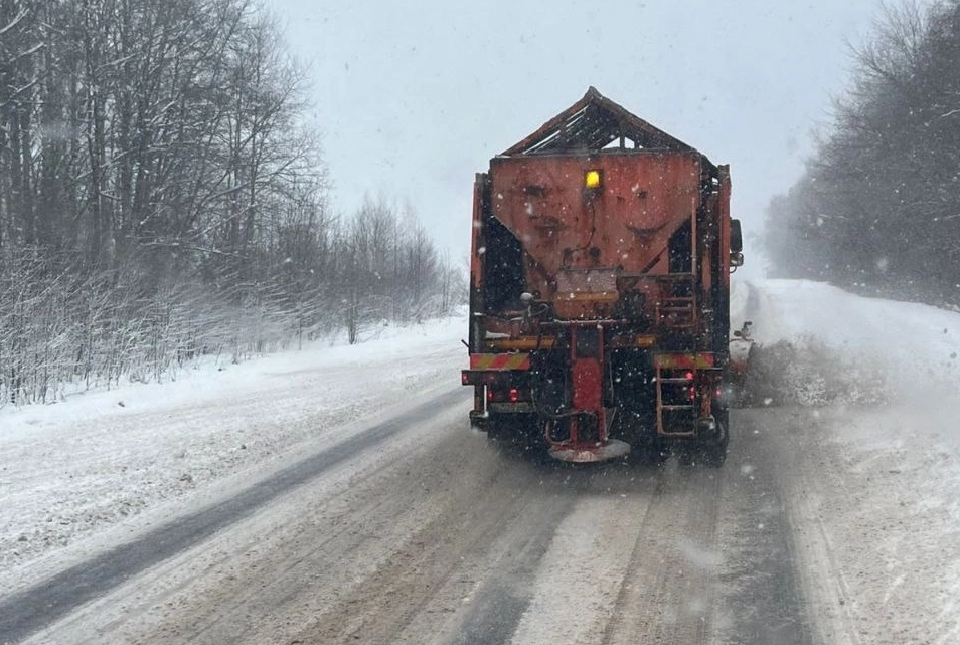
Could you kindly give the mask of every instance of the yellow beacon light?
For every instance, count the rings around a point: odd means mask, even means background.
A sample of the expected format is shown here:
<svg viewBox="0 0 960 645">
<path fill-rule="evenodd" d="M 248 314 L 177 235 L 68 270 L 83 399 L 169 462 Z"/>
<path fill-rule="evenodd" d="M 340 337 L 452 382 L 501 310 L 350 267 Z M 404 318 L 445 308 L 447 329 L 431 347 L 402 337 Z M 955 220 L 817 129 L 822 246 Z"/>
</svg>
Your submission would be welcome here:
<svg viewBox="0 0 960 645">
<path fill-rule="evenodd" d="M 601 187 L 602 181 L 601 171 L 597 170 L 588 170 L 585 175 L 585 187 L 589 189 L 596 189 Z"/>
</svg>

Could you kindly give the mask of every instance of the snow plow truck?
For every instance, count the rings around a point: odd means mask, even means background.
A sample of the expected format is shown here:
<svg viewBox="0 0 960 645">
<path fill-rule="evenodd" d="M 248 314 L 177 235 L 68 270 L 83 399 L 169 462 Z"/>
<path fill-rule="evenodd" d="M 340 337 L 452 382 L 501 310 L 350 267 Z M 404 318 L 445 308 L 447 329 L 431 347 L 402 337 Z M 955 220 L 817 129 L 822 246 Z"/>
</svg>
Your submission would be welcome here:
<svg viewBox="0 0 960 645">
<path fill-rule="evenodd" d="M 741 227 L 729 212 L 731 184 L 728 166 L 715 166 L 697 150 L 633 114 L 592 88 L 578 101 L 490 161 L 488 172 L 476 174 L 473 205 L 468 346 L 470 367 L 462 372 L 462 384 L 475 388 L 471 424 L 496 439 L 531 440 L 542 443 L 553 458 L 573 462 L 597 462 L 621 457 L 632 451 L 655 461 L 673 454 L 692 461 L 721 466 L 726 457 L 729 438 L 728 413 L 723 394 L 728 373 L 730 329 L 730 273 L 743 263 Z"/>
</svg>

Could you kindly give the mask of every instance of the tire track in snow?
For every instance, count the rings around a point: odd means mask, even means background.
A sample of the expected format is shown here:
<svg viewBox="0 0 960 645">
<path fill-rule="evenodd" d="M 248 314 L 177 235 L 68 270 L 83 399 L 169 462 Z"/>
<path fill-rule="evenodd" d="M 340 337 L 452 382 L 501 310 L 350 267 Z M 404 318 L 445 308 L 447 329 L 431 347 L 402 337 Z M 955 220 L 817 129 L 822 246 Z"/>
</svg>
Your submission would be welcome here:
<svg viewBox="0 0 960 645">
<path fill-rule="evenodd" d="M 0 602 L 0 633 L 5 644 L 18 642 L 67 614 L 71 611 L 127 582 L 131 577 L 197 543 L 241 519 L 290 490 L 316 477 L 325 471 L 353 458 L 431 416 L 437 411 L 462 402 L 468 394 L 459 388 L 449 391 L 395 417 L 377 424 L 337 445 L 309 457 L 273 475 L 229 499 L 165 524 L 137 539 L 58 573 L 44 582 Z"/>
</svg>

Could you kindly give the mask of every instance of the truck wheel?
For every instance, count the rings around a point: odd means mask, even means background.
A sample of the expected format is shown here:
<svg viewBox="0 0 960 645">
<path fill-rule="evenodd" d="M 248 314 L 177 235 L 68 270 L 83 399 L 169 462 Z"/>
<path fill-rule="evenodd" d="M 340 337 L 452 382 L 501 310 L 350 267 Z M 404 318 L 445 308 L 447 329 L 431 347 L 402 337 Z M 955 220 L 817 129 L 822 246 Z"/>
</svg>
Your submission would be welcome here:
<svg viewBox="0 0 960 645">
<path fill-rule="evenodd" d="M 506 420 L 502 419 L 499 415 L 490 414 L 485 420 L 483 428 L 487 436 L 487 439 L 492 442 L 499 442 L 508 434 L 505 429 Z"/>
<path fill-rule="evenodd" d="M 727 427 L 726 422 L 718 422 L 719 436 L 706 442 L 701 446 L 702 460 L 705 465 L 712 467 L 719 467 L 724 464 L 727 456 L 729 441 L 729 433 Z"/>
<path fill-rule="evenodd" d="M 693 466 L 702 461 L 702 445 L 690 442 L 684 441 L 677 443 L 674 447 L 674 453 L 680 465 L 686 467 Z"/>
<path fill-rule="evenodd" d="M 484 417 L 471 415 L 469 418 L 470 426 L 474 429 L 481 432 L 486 432 L 488 425 L 488 419 Z"/>
<path fill-rule="evenodd" d="M 702 460 L 705 465 L 712 467 L 721 467 L 725 462 L 727 455 L 727 449 L 726 445 L 720 444 L 711 444 L 711 445 L 703 447 L 701 451 L 702 455 Z"/>
<path fill-rule="evenodd" d="M 633 452 L 637 455 L 639 462 L 657 465 L 663 464 L 670 457 L 670 447 L 665 441 L 654 439 L 646 439 L 637 443 Z"/>
<path fill-rule="evenodd" d="M 486 429 L 488 440 L 495 443 L 515 445 L 526 445 L 535 434 L 535 416 L 527 414 L 492 414 L 487 418 Z"/>
</svg>

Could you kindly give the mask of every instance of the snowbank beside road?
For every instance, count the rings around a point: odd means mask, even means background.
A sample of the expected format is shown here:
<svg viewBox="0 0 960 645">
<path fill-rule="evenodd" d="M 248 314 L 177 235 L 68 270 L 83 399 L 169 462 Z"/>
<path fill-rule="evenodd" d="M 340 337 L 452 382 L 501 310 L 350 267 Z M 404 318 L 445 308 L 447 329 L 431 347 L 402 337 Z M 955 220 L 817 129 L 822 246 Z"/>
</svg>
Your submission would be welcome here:
<svg viewBox="0 0 960 645">
<path fill-rule="evenodd" d="M 882 369 L 894 393 L 912 398 L 929 396 L 932 391 L 942 394 L 960 394 L 955 385 L 960 378 L 960 314 L 926 305 L 855 296 L 835 287 L 821 283 L 799 280 L 772 280 L 735 282 L 731 315 L 734 325 L 745 319 L 753 320 L 753 335 L 762 344 L 772 344 L 779 340 L 796 341 L 805 338 L 815 338 L 847 359 L 868 361 Z"/>
<path fill-rule="evenodd" d="M 465 314 L 453 318 L 404 327 L 383 326 L 377 338 L 356 345 L 317 343 L 301 351 L 285 351 L 222 369 L 212 365 L 192 372 L 176 382 L 161 384 L 133 384 L 111 391 L 85 393 L 53 405 L 0 409 L 0 589 L 11 590 L 33 583 L 40 572 L 50 568 L 35 559 L 68 546 L 78 554 L 97 548 L 96 536 L 115 525 L 137 530 L 146 524 L 168 520 L 182 503 L 202 497 L 211 487 L 241 473 L 297 458 L 298 447 L 310 442 L 338 440 L 356 422 L 413 401 L 426 391 L 459 387 L 458 367 L 466 361 L 466 350 L 460 342 L 466 328 Z"/>
<path fill-rule="evenodd" d="M 786 474 L 793 526 L 798 530 L 795 547 L 805 564 L 807 598 L 823 641 L 897 644 L 905 642 L 960 643 L 957 599 L 960 595 L 960 433 L 956 421 L 960 414 L 960 314 L 928 306 L 855 296 L 824 284 L 804 281 L 770 280 L 737 284 L 734 316 L 754 320 L 754 337 L 768 347 L 780 341 L 818 344 L 836 353 L 835 360 L 857 374 L 865 363 L 879 370 L 885 380 L 887 397 L 877 405 L 836 405 L 814 412 L 812 424 L 770 429 L 793 435 L 797 451 L 790 466 L 800 478 Z"/>
</svg>

